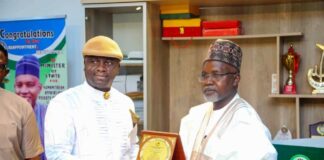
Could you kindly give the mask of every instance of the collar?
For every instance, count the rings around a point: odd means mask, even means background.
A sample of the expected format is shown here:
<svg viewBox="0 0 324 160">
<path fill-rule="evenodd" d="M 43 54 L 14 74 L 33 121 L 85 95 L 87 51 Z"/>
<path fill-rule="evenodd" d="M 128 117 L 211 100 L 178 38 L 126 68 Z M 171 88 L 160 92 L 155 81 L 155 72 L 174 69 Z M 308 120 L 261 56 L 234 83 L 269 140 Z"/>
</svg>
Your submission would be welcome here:
<svg viewBox="0 0 324 160">
<path fill-rule="evenodd" d="M 83 86 L 84 90 L 90 95 L 96 99 L 99 99 L 98 97 L 100 97 L 100 101 L 101 100 L 105 100 L 103 96 L 105 92 L 98 90 L 94 88 L 87 83 L 87 81 L 84 81 Z M 110 98 L 108 100 L 112 98 L 112 94 L 114 93 L 114 89 L 115 88 L 111 87 L 109 92 L 110 94 Z"/>
<path fill-rule="evenodd" d="M 228 106 L 232 103 L 237 99 L 241 97 L 237 94 L 239 93 L 236 93 L 235 95 L 228 104 L 225 105 L 224 108 Z"/>
<path fill-rule="evenodd" d="M 227 109 L 229 105 L 230 107 L 230 104 L 234 102 L 236 99 L 240 98 L 239 94 L 237 92 L 233 98 L 232 98 L 230 102 L 225 105 L 225 106 L 218 110 L 214 110 L 214 112 L 221 111 L 225 111 L 226 109 L 226 107 Z M 214 104 L 212 103 L 211 103 L 212 105 Z"/>
</svg>

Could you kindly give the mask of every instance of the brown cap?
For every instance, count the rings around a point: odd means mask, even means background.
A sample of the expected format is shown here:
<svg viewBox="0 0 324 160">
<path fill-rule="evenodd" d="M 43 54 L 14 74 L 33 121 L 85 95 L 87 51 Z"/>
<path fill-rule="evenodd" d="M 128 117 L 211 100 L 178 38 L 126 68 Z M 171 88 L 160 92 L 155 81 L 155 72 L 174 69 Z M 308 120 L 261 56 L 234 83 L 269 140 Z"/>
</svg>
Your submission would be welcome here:
<svg viewBox="0 0 324 160">
<path fill-rule="evenodd" d="M 223 62 L 231 65 L 240 70 L 241 63 L 242 59 L 242 53 L 241 49 L 237 44 L 233 42 L 228 40 L 218 39 L 212 44 L 211 45 L 209 49 L 208 54 L 204 62 L 207 61 L 214 60 Z"/>
<path fill-rule="evenodd" d="M 83 53 L 83 56 L 98 56 L 116 58 L 121 60 L 123 59 L 123 55 L 120 49 L 120 48 L 116 42 L 110 38 L 105 36 L 97 36 L 88 40 L 84 46 L 82 53 Z"/>
</svg>

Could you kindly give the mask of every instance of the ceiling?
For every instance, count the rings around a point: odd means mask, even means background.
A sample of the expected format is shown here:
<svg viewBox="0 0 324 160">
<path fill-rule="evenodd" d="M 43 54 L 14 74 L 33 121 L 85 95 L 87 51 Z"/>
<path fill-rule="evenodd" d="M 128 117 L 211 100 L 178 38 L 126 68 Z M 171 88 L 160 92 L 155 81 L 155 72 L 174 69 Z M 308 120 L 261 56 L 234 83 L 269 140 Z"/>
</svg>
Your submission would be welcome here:
<svg viewBox="0 0 324 160">
<path fill-rule="evenodd" d="M 163 4 L 187 4 L 187 3 L 192 6 L 197 5 L 195 6 L 204 7 L 209 7 L 228 6 L 232 6 L 253 5 L 266 5 L 277 4 L 290 3 L 294 3 L 303 2 L 301 3 L 309 2 L 324 1 L 324 0 L 81 0 L 81 3 L 86 4 L 94 4 L 113 3 L 134 2 L 141 2 L 145 1 L 160 5 Z M 111 9 L 113 13 L 120 12 L 118 13 L 134 11 L 135 10 L 132 7 L 123 9 L 116 7 L 118 8 L 113 8 Z M 111 11 L 109 10 L 104 10 L 109 12 Z"/>
</svg>

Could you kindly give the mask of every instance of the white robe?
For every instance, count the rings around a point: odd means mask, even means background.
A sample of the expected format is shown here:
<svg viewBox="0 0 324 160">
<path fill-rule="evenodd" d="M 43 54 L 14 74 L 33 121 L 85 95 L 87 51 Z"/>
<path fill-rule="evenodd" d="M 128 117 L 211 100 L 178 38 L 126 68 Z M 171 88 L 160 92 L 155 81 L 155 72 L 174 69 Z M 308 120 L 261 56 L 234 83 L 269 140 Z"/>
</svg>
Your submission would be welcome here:
<svg viewBox="0 0 324 160">
<path fill-rule="evenodd" d="M 134 132 L 131 116 L 129 109 L 134 110 L 134 104 L 130 98 L 124 95 L 112 87 L 110 91 L 110 97 L 107 101 L 103 97 L 103 92 L 96 90 L 84 82 L 83 84 L 68 90 L 58 95 L 52 100 L 51 100 L 47 110 L 45 121 L 45 151 L 48 159 L 77 160 L 75 159 L 90 160 L 105 160 L 109 159 L 114 160 L 121 160 L 136 159 L 138 149 L 136 131 Z"/>
<path fill-rule="evenodd" d="M 245 101 L 245 107 L 240 108 L 235 112 L 232 120 L 223 133 L 221 137 L 218 136 L 219 131 L 215 131 L 210 138 L 203 153 L 207 156 L 217 160 L 273 160 L 277 159 L 277 153 L 271 142 L 271 135 L 268 129 L 262 122 L 255 110 Z M 191 108 L 189 114 L 182 118 L 181 122 L 180 133 L 181 139 L 187 160 L 188 158 L 189 160 L 194 146 L 196 136 L 198 132 L 205 114 L 209 107 L 213 105 L 211 102 L 208 102 Z M 238 93 L 226 106 L 219 110 L 213 111 L 204 134 L 209 134 L 215 124 L 220 118 L 226 109 L 235 99 L 239 98 Z"/>
</svg>

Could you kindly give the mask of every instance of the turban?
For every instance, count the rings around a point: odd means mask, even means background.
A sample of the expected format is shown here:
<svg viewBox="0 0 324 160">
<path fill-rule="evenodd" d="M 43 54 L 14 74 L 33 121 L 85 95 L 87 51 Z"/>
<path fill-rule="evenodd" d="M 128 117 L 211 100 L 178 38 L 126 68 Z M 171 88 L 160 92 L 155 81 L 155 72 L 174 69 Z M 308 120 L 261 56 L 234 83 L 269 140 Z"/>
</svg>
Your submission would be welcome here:
<svg viewBox="0 0 324 160">
<path fill-rule="evenodd" d="M 240 69 L 242 58 L 242 53 L 241 49 L 238 45 L 231 41 L 227 40 L 218 39 L 212 44 L 211 45 L 208 52 L 208 55 L 204 62 L 214 60 L 223 62 L 233 66 L 234 67 L 239 71 Z"/>
<path fill-rule="evenodd" d="M 92 38 L 86 42 L 86 45 L 85 43 L 82 53 L 83 51 L 83 56 L 95 56 L 108 57 L 115 58 L 121 60 L 123 59 L 123 55 L 117 43 L 113 40 L 105 36 L 97 36 L 93 38 Z"/>
<path fill-rule="evenodd" d="M 24 74 L 32 75 L 38 78 L 39 78 L 39 66 L 40 66 L 38 58 L 32 55 L 26 55 L 28 56 L 23 56 L 16 64 L 16 77 L 20 75 L 26 75 Z"/>
</svg>

